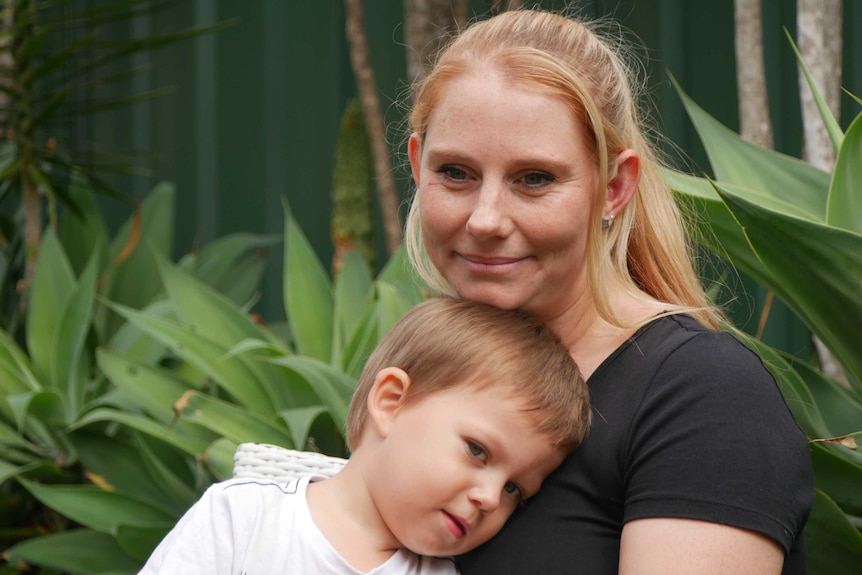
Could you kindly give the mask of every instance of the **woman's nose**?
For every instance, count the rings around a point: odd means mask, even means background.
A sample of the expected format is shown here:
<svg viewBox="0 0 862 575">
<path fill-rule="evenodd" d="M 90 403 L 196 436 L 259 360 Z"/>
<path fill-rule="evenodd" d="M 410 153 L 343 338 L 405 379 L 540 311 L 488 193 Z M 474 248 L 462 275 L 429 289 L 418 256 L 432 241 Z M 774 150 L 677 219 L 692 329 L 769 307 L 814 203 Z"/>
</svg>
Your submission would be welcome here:
<svg viewBox="0 0 862 575">
<path fill-rule="evenodd" d="M 507 191 L 504 183 L 495 183 L 483 181 L 481 188 L 477 192 L 476 200 L 471 213 L 467 221 L 466 228 L 469 233 L 478 239 L 487 239 L 495 237 L 504 237 L 511 233 L 512 223 L 507 210 Z"/>
</svg>

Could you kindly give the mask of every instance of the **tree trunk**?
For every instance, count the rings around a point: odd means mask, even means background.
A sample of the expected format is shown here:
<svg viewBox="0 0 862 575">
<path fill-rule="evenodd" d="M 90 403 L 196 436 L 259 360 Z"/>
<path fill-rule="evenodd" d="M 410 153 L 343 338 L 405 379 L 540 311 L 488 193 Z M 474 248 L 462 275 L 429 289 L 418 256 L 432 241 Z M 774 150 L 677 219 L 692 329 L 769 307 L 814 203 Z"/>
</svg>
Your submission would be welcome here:
<svg viewBox="0 0 862 575">
<path fill-rule="evenodd" d="M 735 0 L 735 53 L 740 130 L 741 137 L 764 148 L 770 149 L 774 147 L 773 130 L 769 113 L 768 92 L 766 81 L 763 48 L 761 0 Z M 758 325 L 756 337 L 761 338 L 771 309 L 774 295 L 770 290 L 766 294 Z"/>
<path fill-rule="evenodd" d="M 405 41 L 406 47 L 407 73 L 410 82 L 416 82 L 424 78 L 426 72 L 425 51 L 430 40 L 429 27 L 431 11 L 431 0 L 404 0 Z"/>
<path fill-rule="evenodd" d="M 797 14 L 798 47 L 803 60 L 806 64 L 818 90 L 832 112 L 838 118 L 840 110 L 840 91 L 842 72 L 842 0 L 799 0 Z M 831 172 L 834 166 L 835 158 L 834 148 L 822 121 L 811 91 L 802 73 L 799 77 L 803 124 L 803 158 L 816 167 Z"/>
<path fill-rule="evenodd" d="M 737 72 L 737 86 L 740 122 L 740 133 L 743 138 L 769 150 L 773 148 L 773 133 L 768 104 L 768 92 L 766 84 L 763 50 L 761 0 L 735 0 L 735 45 Z"/>
<path fill-rule="evenodd" d="M 819 92 L 834 116 L 839 117 L 840 109 L 840 91 L 842 72 L 842 0 L 798 0 L 797 11 L 797 24 L 798 46 L 802 59 L 805 63 Z M 803 126 L 803 158 L 816 167 L 829 172 L 833 171 L 835 160 L 835 151 L 824 125 L 810 89 L 803 74 L 799 73 Z M 823 372 L 846 385 L 847 380 L 840 363 L 817 336 L 812 336 Z"/>
<path fill-rule="evenodd" d="M 407 52 L 407 73 L 411 82 L 421 81 L 428 72 L 429 64 L 447 36 L 453 29 L 458 30 L 463 29 L 467 22 L 468 0 L 404 0 L 405 40 Z"/>
<path fill-rule="evenodd" d="M 5 0 L 2 5 L 3 11 L 4 42 L 2 66 L 8 71 L 6 85 L 16 94 L 14 102 L 6 95 L 4 126 L 3 140 L 14 140 L 17 146 L 16 159 L 20 161 L 20 166 L 17 170 L 21 188 L 21 203 L 23 207 L 24 221 L 25 265 L 23 277 L 16 285 L 16 290 L 19 295 L 19 311 L 23 315 L 26 310 L 42 237 L 42 200 L 38 184 L 33 175 L 38 168 L 35 157 L 35 139 L 30 125 L 33 119 L 33 99 L 32 88 L 17 81 L 32 75 L 33 61 L 28 57 L 21 57 L 24 38 L 31 34 L 32 23 L 25 28 L 17 26 L 19 20 L 27 21 L 34 11 L 34 4 L 30 2 L 16 2 L 12 0 Z"/>
<path fill-rule="evenodd" d="M 388 142 L 369 53 L 364 23 L 363 9 L 361 0 L 345 0 L 346 16 L 346 36 L 349 44 L 351 63 L 356 78 L 361 101 L 366 120 L 371 148 L 377 189 L 382 212 L 387 245 L 390 256 L 396 252 L 402 242 L 402 233 L 398 194 L 394 178 Z"/>
</svg>

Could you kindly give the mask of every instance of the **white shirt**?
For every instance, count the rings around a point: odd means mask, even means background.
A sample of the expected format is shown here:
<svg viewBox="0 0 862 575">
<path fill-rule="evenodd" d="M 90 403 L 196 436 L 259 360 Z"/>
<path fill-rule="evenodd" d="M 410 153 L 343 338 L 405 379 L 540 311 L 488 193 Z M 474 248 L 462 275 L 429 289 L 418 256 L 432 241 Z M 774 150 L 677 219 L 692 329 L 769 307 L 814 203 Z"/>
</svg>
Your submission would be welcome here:
<svg viewBox="0 0 862 575">
<path fill-rule="evenodd" d="M 310 477 L 305 477 L 285 484 L 267 480 L 233 479 L 212 485 L 159 544 L 138 575 L 260 575 L 276 573 L 309 574 L 392 575 L 458 575 L 452 560 L 419 556 L 405 549 L 398 550 L 385 563 L 366 573 L 354 569 L 331 545 L 313 522 L 307 503 L 306 490 Z"/>
</svg>

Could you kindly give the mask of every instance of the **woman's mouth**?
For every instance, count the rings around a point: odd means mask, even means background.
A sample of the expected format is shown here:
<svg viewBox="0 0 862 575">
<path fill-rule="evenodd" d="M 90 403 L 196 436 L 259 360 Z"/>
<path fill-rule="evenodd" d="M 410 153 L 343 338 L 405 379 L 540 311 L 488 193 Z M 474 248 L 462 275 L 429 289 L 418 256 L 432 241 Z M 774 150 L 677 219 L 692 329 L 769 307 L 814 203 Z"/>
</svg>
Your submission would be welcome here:
<svg viewBox="0 0 862 575">
<path fill-rule="evenodd" d="M 492 274 L 500 274 L 508 272 L 515 268 L 520 263 L 526 259 L 522 257 L 507 257 L 503 256 L 493 257 L 457 253 L 458 257 L 462 260 L 469 271 L 477 273 Z"/>
</svg>

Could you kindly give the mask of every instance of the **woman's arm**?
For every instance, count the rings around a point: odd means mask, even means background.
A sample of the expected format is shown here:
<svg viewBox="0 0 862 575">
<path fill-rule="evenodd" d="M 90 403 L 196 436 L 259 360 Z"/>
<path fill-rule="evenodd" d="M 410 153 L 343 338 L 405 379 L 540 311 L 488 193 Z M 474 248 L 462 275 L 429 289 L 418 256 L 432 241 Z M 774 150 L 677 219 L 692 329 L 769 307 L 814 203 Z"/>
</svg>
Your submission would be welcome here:
<svg viewBox="0 0 862 575">
<path fill-rule="evenodd" d="M 765 535 L 739 528 L 697 520 L 668 518 L 651 518 L 630 521 L 623 528 L 620 549 L 619 575 L 777 575 L 781 573 L 784 560 L 784 550 L 779 544 Z"/>
</svg>

